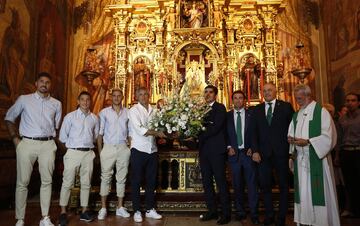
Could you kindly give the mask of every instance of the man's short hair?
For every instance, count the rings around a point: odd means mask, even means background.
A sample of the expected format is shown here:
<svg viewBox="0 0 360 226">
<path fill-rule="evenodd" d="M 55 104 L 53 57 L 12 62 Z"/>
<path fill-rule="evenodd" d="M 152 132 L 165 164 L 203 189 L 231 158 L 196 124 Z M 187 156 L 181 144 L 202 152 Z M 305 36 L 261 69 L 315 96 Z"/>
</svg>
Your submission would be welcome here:
<svg viewBox="0 0 360 226">
<path fill-rule="evenodd" d="M 52 78 L 50 74 L 46 72 L 40 72 L 37 76 L 37 82 L 40 78 L 44 77 L 48 78 L 51 82 Z"/>
<path fill-rule="evenodd" d="M 78 99 L 77 97 L 78 101 L 81 97 L 81 96 L 85 95 L 90 97 L 91 100 L 91 94 L 87 91 L 83 91 L 78 95 Z"/>
<path fill-rule="evenodd" d="M 140 87 L 136 89 L 135 94 L 137 97 L 141 90 L 142 91 L 147 91 L 145 92 L 149 93 L 148 89 L 145 87 Z"/>
<path fill-rule="evenodd" d="M 304 84 L 299 84 L 295 86 L 294 91 L 294 92 L 298 92 L 301 91 L 307 96 L 311 96 L 311 90 L 309 86 Z"/>
<path fill-rule="evenodd" d="M 271 82 L 266 82 L 265 81 L 264 86 L 267 85 L 271 85 L 275 87 L 276 89 L 276 87 L 275 83 Z"/>
<path fill-rule="evenodd" d="M 119 88 L 113 88 L 111 92 L 111 94 L 112 94 L 117 91 L 121 93 L 122 96 L 123 94 L 123 93 L 121 89 Z"/>
<path fill-rule="evenodd" d="M 234 95 L 237 94 L 242 94 L 243 98 L 246 99 L 246 97 L 245 93 L 241 90 L 237 90 L 233 92 L 232 95 L 232 99 L 234 99 Z"/>
<path fill-rule="evenodd" d="M 218 93 L 218 88 L 216 86 L 212 85 L 208 85 L 205 87 L 205 91 L 207 89 L 212 89 L 214 92 L 216 96 Z"/>
<path fill-rule="evenodd" d="M 352 96 L 356 96 L 358 101 L 360 101 L 360 99 L 359 94 L 358 94 L 354 92 L 351 92 L 347 93 L 345 97 L 352 95 Z"/>
</svg>

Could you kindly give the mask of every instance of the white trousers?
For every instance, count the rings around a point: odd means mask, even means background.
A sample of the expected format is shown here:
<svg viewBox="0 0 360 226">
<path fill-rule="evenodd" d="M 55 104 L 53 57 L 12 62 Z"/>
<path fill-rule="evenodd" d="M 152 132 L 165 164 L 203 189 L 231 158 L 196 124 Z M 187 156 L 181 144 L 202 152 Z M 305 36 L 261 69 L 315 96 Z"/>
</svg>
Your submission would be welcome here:
<svg viewBox="0 0 360 226">
<path fill-rule="evenodd" d="M 116 191 L 118 197 L 123 198 L 125 191 L 125 186 L 128 169 L 130 155 L 130 151 L 126 144 L 121 144 L 115 145 L 105 144 L 100 154 L 101 168 L 101 179 L 100 196 L 106 196 L 109 194 L 110 186 L 112 180 L 113 170 L 116 165 L 116 173 L 115 175 L 117 183 L 116 184 Z"/>
<path fill-rule="evenodd" d="M 73 188 L 77 171 L 80 175 L 80 203 L 81 207 L 87 207 L 88 203 L 91 185 L 91 181 L 93 170 L 93 161 L 95 157 L 95 153 L 92 151 L 83 151 L 68 149 L 66 153 L 63 158 L 64 165 L 63 180 L 60 195 L 60 206 L 67 206 L 72 188 Z"/>
<path fill-rule="evenodd" d="M 54 140 L 44 141 L 33 140 L 25 138 L 23 138 L 16 148 L 17 168 L 17 176 L 15 198 L 15 203 L 16 207 L 15 211 L 16 219 L 24 219 L 25 215 L 26 203 L 28 192 L 28 186 L 33 169 L 34 161 L 38 161 L 40 177 L 41 178 L 40 197 L 40 204 L 43 217 L 48 215 L 51 200 L 52 186 L 52 178 L 54 167 L 55 154 L 57 147 Z"/>
</svg>

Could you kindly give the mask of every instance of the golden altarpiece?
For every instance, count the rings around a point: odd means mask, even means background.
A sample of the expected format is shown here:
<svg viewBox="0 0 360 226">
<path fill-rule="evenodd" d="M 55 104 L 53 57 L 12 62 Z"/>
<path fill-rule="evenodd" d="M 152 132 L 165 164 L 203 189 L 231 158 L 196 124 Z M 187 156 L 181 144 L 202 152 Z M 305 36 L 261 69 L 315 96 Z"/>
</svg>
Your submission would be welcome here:
<svg viewBox="0 0 360 226">
<path fill-rule="evenodd" d="M 212 0 L 118 0 L 113 4 L 105 7 L 106 14 L 114 20 L 115 30 L 114 56 L 115 62 L 113 75 L 112 86 L 122 89 L 125 95 L 124 104 L 129 107 L 135 102 L 134 94 L 137 87 L 144 86 L 150 90 L 151 102 L 155 104 L 158 99 L 170 96 L 181 91 L 182 86 L 186 83 L 190 83 L 193 88 L 191 95 L 201 95 L 205 86 L 211 83 L 219 88 L 218 101 L 230 109 L 232 92 L 238 89 L 244 90 L 247 96 L 247 105 L 254 105 L 262 101 L 261 91 L 264 83 L 268 81 L 278 84 L 278 61 L 279 43 L 277 39 L 277 14 L 284 9 L 283 1 L 279 0 Z M 201 178 L 197 162 L 197 151 L 168 148 L 171 149 L 160 153 L 159 174 L 159 193 L 191 193 L 202 192 Z M 191 207 L 173 202 L 173 208 Z M 162 204 L 158 203 L 160 209 Z"/>
</svg>

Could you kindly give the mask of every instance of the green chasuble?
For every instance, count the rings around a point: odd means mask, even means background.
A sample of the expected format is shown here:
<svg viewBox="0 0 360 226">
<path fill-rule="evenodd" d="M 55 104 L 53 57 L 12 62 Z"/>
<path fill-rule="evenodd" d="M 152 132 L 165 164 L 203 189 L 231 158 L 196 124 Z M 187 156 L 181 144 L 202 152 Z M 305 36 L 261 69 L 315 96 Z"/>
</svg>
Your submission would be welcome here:
<svg viewBox="0 0 360 226">
<path fill-rule="evenodd" d="M 309 152 L 310 168 L 311 187 L 312 199 L 312 204 L 315 206 L 325 206 L 324 188 L 323 167 L 322 159 L 318 157 L 312 145 L 310 144 Z M 320 104 L 316 103 L 313 114 L 313 119 L 309 123 L 309 139 L 314 137 L 321 136 L 321 116 L 322 108 Z M 294 168 L 294 177 L 295 199 L 295 203 L 300 203 L 299 184 L 298 171 L 297 164 L 297 160 L 295 157 Z M 297 120 L 298 112 L 293 114 L 294 133 L 295 135 Z"/>
</svg>

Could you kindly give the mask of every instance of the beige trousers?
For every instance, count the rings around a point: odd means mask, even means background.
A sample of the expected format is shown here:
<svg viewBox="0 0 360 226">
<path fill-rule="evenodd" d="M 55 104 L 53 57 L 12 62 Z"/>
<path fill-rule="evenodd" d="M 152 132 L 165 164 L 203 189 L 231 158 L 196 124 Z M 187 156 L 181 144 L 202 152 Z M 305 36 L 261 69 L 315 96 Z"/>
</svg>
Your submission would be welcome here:
<svg viewBox="0 0 360 226">
<path fill-rule="evenodd" d="M 128 172 L 128 168 L 130 155 L 130 151 L 126 144 L 122 144 L 114 145 L 105 144 L 100 154 L 101 170 L 101 179 L 100 196 L 106 196 L 109 194 L 110 186 L 112 179 L 112 177 L 114 166 L 116 166 L 116 175 L 115 175 L 117 183 L 116 184 L 116 188 L 117 196 L 121 198 L 124 197 L 125 189 L 126 177 Z"/>
<path fill-rule="evenodd" d="M 41 178 L 40 197 L 40 204 L 43 217 L 48 215 L 50 205 L 52 188 L 52 176 L 54 168 L 55 153 L 57 149 L 57 147 L 54 140 L 44 141 L 40 141 L 23 138 L 16 148 L 17 168 L 17 176 L 15 197 L 15 201 L 16 209 L 15 208 L 16 219 L 24 219 L 25 215 L 26 203 L 28 191 L 27 185 L 28 186 L 33 169 L 33 166 L 36 160 L 38 161 L 40 177 Z"/>
<path fill-rule="evenodd" d="M 71 189 L 74 185 L 76 173 L 79 172 L 80 178 L 80 203 L 81 207 L 87 207 L 88 203 L 91 185 L 91 181 L 93 170 L 93 161 L 95 157 L 95 153 L 92 151 L 83 151 L 68 149 L 66 153 L 63 158 L 64 165 L 63 180 L 60 195 L 60 206 L 67 206 L 70 197 Z"/>
</svg>

